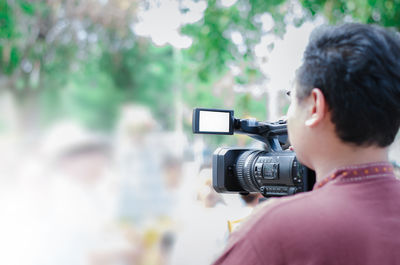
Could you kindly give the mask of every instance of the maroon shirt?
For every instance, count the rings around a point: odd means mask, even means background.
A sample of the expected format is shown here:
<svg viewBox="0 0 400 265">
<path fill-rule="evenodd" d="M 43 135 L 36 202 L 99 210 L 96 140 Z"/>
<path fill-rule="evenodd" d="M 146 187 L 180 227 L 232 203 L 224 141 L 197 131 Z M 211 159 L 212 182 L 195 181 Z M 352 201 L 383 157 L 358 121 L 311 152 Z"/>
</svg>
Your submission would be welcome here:
<svg viewBox="0 0 400 265">
<path fill-rule="evenodd" d="M 295 265 L 319 265 L 342 264 L 379 265 L 400 264 L 400 181 L 396 179 L 393 173 L 393 167 L 388 163 L 375 163 L 344 168 L 336 171 L 315 185 L 313 191 L 279 199 L 272 199 L 268 201 L 232 234 L 227 247 L 221 256 L 214 264 L 245 265 L 257 264 L 280 265 L 286 264 Z"/>
</svg>

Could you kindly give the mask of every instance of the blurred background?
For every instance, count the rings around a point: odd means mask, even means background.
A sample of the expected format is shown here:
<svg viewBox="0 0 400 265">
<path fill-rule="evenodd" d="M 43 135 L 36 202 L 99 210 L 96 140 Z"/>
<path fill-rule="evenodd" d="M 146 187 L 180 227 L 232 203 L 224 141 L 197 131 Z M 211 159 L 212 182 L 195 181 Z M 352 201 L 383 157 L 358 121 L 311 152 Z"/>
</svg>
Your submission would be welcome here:
<svg viewBox="0 0 400 265">
<path fill-rule="evenodd" d="M 196 136 L 191 133 L 191 116 L 193 107 L 235 109 L 235 117 L 274 121 L 286 113 L 289 103 L 285 93 L 293 84 L 295 69 L 300 66 L 302 54 L 311 31 L 319 25 L 356 21 L 377 24 L 396 29 L 400 29 L 400 0 L 322 0 L 9 0 L 0 0 L 0 263 L 5 264 L 67 264 L 119 264 L 209 264 L 224 247 L 229 233 L 226 220 L 236 220 L 249 215 L 258 198 L 216 194 L 211 188 L 211 156 L 215 148 L 222 145 L 251 146 L 255 142 L 244 136 Z M 390 158 L 396 166 L 400 164 L 400 139 L 391 148 Z"/>
</svg>

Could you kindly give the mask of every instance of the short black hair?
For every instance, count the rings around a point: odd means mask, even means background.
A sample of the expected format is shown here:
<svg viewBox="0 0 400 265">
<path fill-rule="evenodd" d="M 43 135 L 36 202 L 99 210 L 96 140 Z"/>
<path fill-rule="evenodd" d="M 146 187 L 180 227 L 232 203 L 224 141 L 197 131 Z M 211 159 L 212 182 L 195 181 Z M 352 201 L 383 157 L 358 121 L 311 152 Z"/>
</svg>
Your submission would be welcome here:
<svg viewBox="0 0 400 265">
<path fill-rule="evenodd" d="M 297 80 L 298 86 L 297 97 L 300 101 L 310 95 L 312 88 L 319 88 L 324 95 L 331 113 L 331 118 L 338 136 L 342 141 L 360 146 L 367 146 L 376 145 L 384 148 L 393 142 L 400 125 L 400 40 L 399 33 L 374 25 L 369 25 L 353 23 L 336 26 L 325 26 L 317 28 L 311 35 L 309 43 L 304 53 L 302 66 L 297 70 Z"/>
</svg>

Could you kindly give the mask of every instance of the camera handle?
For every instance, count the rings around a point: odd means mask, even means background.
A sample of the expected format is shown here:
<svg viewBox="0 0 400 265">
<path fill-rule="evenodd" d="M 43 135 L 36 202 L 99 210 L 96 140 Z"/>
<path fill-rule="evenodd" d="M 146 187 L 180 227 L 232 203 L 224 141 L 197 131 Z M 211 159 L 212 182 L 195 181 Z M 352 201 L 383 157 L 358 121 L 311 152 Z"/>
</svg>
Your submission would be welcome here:
<svg viewBox="0 0 400 265">
<path fill-rule="evenodd" d="M 266 144 L 269 152 L 277 152 L 283 150 L 282 146 L 287 143 L 287 128 L 285 120 L 280 120 L 274 123 L 262 122 L 257 121 L 254 119 L 238 119 L 234 118 L 234 127 L 235 133 L 239 133 L 248 135 L 253 138 Z"/>
</svg>

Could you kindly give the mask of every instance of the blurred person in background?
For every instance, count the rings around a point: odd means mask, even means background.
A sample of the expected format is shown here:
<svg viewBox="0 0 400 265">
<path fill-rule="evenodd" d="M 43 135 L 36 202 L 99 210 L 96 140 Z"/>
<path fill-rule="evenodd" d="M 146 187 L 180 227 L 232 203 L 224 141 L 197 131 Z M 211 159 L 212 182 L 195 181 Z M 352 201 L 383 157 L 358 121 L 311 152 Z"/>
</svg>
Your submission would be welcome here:
<svg viewBox="0 0 400 265">
<path fill-rule="evenodd" d="M 120 188 L 121 192 L 118 196 L 118 212 L 123 219 L 137 227 L 143 232 L 144 244 L 143 264 L 163 264 L 168 258 L 168 254 L 174 241 L 175 225 L 184 213 L 183 209 L 187 209 L 191 206 L 186 197 L 190 194 L 192 183 L 192 172 L 183 161 L 183 150 L 185 143 L 185 137 L 174 132 L 162 130 L 148 107 L 142 105 L 128 104 L 121 109 L 120 119 L 116 128 L 115 141 L 115 159 L 117 171 L 121 177 Z"/>
<path fill-rule="evenodd" d="M 176 232 L 174 243 L 169 261 L 170 265 L 203 264 L 210 264 L 211 262 L 222 249 L 225 244 L 227 236 L 227 208 L 220 194 L 216 193 L 212 187 L 211 172 L 211 168 L 205 168 L 199 172 L 196 182 L 196 201 L 193 201 L 192 205 L 183 212 Z"/>
<path fill-rule="evenodd" d="M 115 142 L 116 146 L 115 156 L 117 169 L 121 177 L 121 193 L 119 197 L 119 211 L 121 216 L 141 226 L 145 226 L 147 222 L 151 222 L 155 219 L 162 217 L 170 216 L 177 202 L 174 190 L 179 185 L 181 178 L 180 174 L 181 168 L 181 158 L 178 154 L 174 155 L 174 146 L 179 144 L 169 137 L 170 135 L 160 129 L 149 108 L 144 106 L 131 104 L 123 107 L 120 120 L 117 125 L 116 138 Z"/>
<path fill-rule="evenodd" d="M 43 251 L 39 264 L 131 264 L 139 255 L 139 245 L 132 244 L 125 235 L 126 230 L 120 228 L 119 219 L 117 215 L 118 179 L 111 171 L 111 152 L 109 144 L 106 139 L 82 128 L 77 124 L 68 122 L 56 125 L 44 139 L 43 152 L 49 159 L 49 168 L 45 173 L 48 183 L 48 201 L 42 206 L 46 208 L 43 218 L 42 236 L 38 239 Z"/>
<path fill-rule="evenodd" d="M 175 232 L 175 237 L 168 264 L 175 265 L 179 265 L 190 264 L 194 265 L 199 264 L 209 264 L 215 259 L 217 254 L 223 249 L 226 244 L 229 235 L 228 226 L 228 221 L 247 217 L 252 209 L 248 208 L 239 198 L 237 194 L 226 194 L 227 196 L 217 193 L 212 186 L 212 168 L 203 167 L 194 181 L 197 183 L 191 198 L 187 197 L 186 199 L 192 202 L 181 212 Z M 250 204 L 256 203 L 258 199 L 258 195 L 246 197 Z"/>
</svg>

